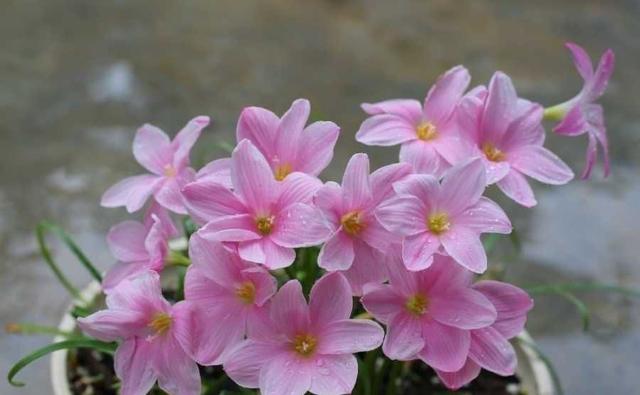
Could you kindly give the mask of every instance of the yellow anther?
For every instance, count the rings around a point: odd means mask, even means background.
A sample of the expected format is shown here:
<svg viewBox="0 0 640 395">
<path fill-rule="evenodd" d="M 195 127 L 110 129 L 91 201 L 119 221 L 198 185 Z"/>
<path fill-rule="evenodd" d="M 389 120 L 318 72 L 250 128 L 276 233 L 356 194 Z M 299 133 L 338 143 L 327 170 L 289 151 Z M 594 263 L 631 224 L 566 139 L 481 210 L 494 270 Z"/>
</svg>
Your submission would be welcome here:
<svg viewBox="0 0 640 395">
<path fill-rule="evenodd" d="M 439 213 L 434 213 L 429 216 L 427 220 L 427 225 L 430 232 L 434 234 L 439 235 L 449 230 L 450 226 L 449 217 L 447 213 L 441 212 L 437 212 Z"/>
<path fill-rule="evenodd" d="M 238 286 L 235 292 L 236 296 L 243 302 L 246 304 L 253 304 L 255 299 L 256 289 L 254 284 L 250 281 L 246 281 Z"/>
<path fill-rule="evenodd" d="M 360 233 L 364 229 L 365 225 L 362 220 L 362 213 L 359 211 L 353 211 L 343 215 L 341 218 L 341 223 L 344 231 L 351 235 L 356 235 Z"/>
<path fill-rule="evenodd" d="M 285 163 L 277 166 L 276 167 L 274 171 L 274 175 L 276 180 L 281 181 L 285 179 L 292 171 L 293 170 L 290 164 Z"/>
<path fill-rule="evenodd" d="M 416 128 L 416 132 L 418 139 L 425 141 L 434 139 L 437 135 L 437 131 L 436 126 L 429 122 L 423 121 Z"/>
<path fill-rule="evenodd" d="M 273 216 L 263 217 L 265 216 L 256 218 L 256 226 L 259 232 L 263 235 L 269 235 L 271 232 L 273 228 L 274 222 L 274 218 Z"/>
<path fill-rule="evenodd" d="M 412 314 L 417 316 L 421 316 L 426 312 L 428 305 L 428 301 L 426 297 L 420 294 L 415 294 L 408 299 L 405 305 L 406 309 Z"/>
<path fill-rule="evenodd" d="M 505 161 L 506 157 L 505 153 L 490 143 L 484 143 L 482 147 L 482 149 L 487 159 L 491 161 L 496 162 Z"/>
<path fill-rule="evenodd" d="M 160 312 L 154 315 L 152 321 L 148 325 L 153 331 L 155 335 L 162 335 L 167 332 L 171 325 L 172 321 L 171 316 L 165 313 Z"/>
<path fill-rule="evenodd" d="M 317 339 L 315 337 L 308 334 L 302 334 L 295 336 L 293 343 L 294 350 L 299 354 L 306 357 L 312 355 L 316 348 L 317 343 Z"/>
</svg>

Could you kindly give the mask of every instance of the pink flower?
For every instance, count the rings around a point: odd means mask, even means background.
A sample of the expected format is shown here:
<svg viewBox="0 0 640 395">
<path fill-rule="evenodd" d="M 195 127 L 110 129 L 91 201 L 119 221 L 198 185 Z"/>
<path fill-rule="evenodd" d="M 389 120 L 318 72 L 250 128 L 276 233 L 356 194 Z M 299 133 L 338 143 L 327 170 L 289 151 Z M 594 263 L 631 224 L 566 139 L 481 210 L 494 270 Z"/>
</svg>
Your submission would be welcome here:
<svg viewBox="0 0 640 395">
<path fill-rule="evenodd" d="M 238 121 L 237 130 L 237 142 L 246 139 L 250 140 L 267 159 L 276 179 L 280 181 L 293 172 L 301 172 L 316 176 L 327 167 L 333 156 L 333 151 L 340 129 L 334 122 L 315 122 L 305 127 L 310 111 L 309 101 L 305 99 L 298 99 L 293 102 L 290 109 L 280 118 L 272 112 L 266 109 L 258 107 L 248 107 L 243 110 Z"/>
<path fill-rule="evenodd" d="M 301 395 L 307 392 L 320 395 L 351 393 L 356 382 L 358 367 L 354 353 L 372 350 L 380 346 L 384 334 L 382 328 L 372 320 L 349 319 L 352 309 L 352 299 L 348 282 L 338 273 L 331 273 L 326 275 L 315 284 L 311 292 L 309 306 L 306 302 L 299 282 L 294 280 L 285 284 L 273 298 L 270 307 L 270 320 L 264 330 L 256 332 L 231 352 L 224 364 L 224 371 L 239 385 L 250 388 L 259 388 L 262 395 Z"/>
<path fill-rule="evenodd" d="M 495 281 L 482 281 L 474 284 L 473 289 L 481 293 L 492 302 L 497 311 L 496 321 L 489 327 L 472 330 L 469 354 L 466 362 L 462 368 L 455 372 L 449 372 L 437 371 L 440 378 L 449 388 L 457 389 L 475 379 L 483 368 L 499 375 L 508 376 L 514 374 L 517 363 L 517 359 L 515 351 L 508 340 L 516 336 L 523 330 L 527 317 L 527 313 L 533 306 L 533 300 L 522 290 L 515 286 Z"/>
<path fill-rule="evenodd" d="M 133 143 L 133 151 L 136 161 L 153 174 L 139 175 L 127 178 L 114 185 L 103 194 L 101 204 L 105 207 L 114 207 L 125 206 L 130 213 L 139 210 L 151 195 L 164 207 L 178 214 L 186 214 L 180 191 L 183 186 L 193 180 L 195 172 L 189 165 L 189 153 L 201 132 L 209 123 L 209 117 L 200 116 L 191 120 L 176 136 L 173 141 L 160 129 L 152 125 L 146 124 L 138 130 Z"/>
<path fill-rule="evenodd" d="M 525 207 L 532 207 L 537 203 L 532 190 L 524 176 L 526 175 L 544 183 L 556 185 L 565 184 L 573 178 L 573 172 L 563 161 L 550 151 L 543 147 L 545 134 L 541 124 L 543 111 L 540 105 L 518 98 L 510 78 L 502 72 L 496 72 L 490 82 L 488 92 L 478 89 L 472 94 L 466 96 L 461 102 L 458 114 L 458 120 L 460 127 L 474 147 L 475 155 L 481 155 L 485 164 L 488 184 L 496 183 L 507 196 Z"/>
<path fill-rule="evenodd" d="M 243 261 L 235 251 L 230 251 L 218 242 L 203 239 L 196 234 L 191 237 L 189 245 L 189 253 L 192 263 L 187 272 L 185 282 L 185 299 L 200 311 L 190 323 L 188 330 L 190 334 L 188 348 L 198 363 L 205 365 L 216 365 L 222 363 L 224 352 L 241 342 L 248 331 L 255 330 L 266 314 L 266 303 L 277 291 L 277 281 L 263 268 Z"/>
<path fill-rule="evenodd" d="M 321 243 L 329 237 L 330 231 L 319 210 L 311 205 L 312 196 L 322 184 L 317 178 L 298 172 L 292 173 L 282 182 L 276 181 L 265 158 L 249 140 L 242 140 L 231 155 L 231 176 L 233 191 L 220 184 L 204 181 L 195 182 L 185 187 L 183 192 L 190 208 L 197 211 L 197 217 L 210 221 L 198 231 L 202 237 L 223 242 L 237 242 L 240 256 L 245 260 L 266 265 L 269 269 L 276 269 L 288 266 L 295 260 L 295 248 L 313 246 Z"/>
<path fill-rule="evenodd" d="M 172 238 L 177 236 L 178 232 L 166 209 L 154 202 L 149 208 L 142 223 L 137 221 L 129 220 L 120 223 L 111 228 L 107 236 L 107 242 L 112 255 L 119 261 L 107 273 L 103 280 L 102 286 L 105 292 L 107 293 L 125 279 L 150 270 L 158 272 L 162 271 L 169 250 L 168 241 Z"/>
<path fill-rule="evenodd" d="M 329 271 L 343 270 L 348 271 L 356 261 L 361 262 L 369 267 L 364 270 L 355 269 L 348 277 L 356 294 L 360 294 L 365 281 L 376 280 L 380 282 L 385 280 L 384 255 L 389 245 L 400 240 L 384 228 L 374 216 L 374 211 L 382 201 L 393 195 L 392 184 L 411 173 L 411 166 L 407 164 L 396 164 L 383 167 L 369 175 L 369 160 L 366 154 L 355 154 L 350 160 L 345 171 L 341 186 L 334 182 L 328 182 L 318 191 L 314 201 L 331 225 L 333 234 L 323 246 L 318 257 L 319 266 Z M 364 255 L 368 258 L 374 256 L 373 260 L 356 259 L 356 255 Z M 357 274 L 369 274 L 363 278 Z"/>
<path fill-rule="evenodd" d="M 442 75 L 431 89 L 422 106 L 417 100 L 403 99 L 390 100 L 372 104 L 362 104 L 364 111 L 373 116 L 364 121 L 356 135 L 356 139 L 363 144 L 386 146 L 401 144 L 400 161 L 412 164 L 417 172 L 439 175 L 446 169 L 457 162 L 461 155 L 460 150 L 464 148 L 458 136 L 455 115 L 456 107 L 470 81 L 470 75 L 464 67 L 456 66 Z"/>
<path fill-rule="evenodd" d="M 386 356 L 395 360 L 410 360 L 419 358 L 432 367 L 442 371 L 453 372 L 462 368 L 469 354 L 471 338 L 470 330 L 487 327 L 495 321 L 497 312 L 492 303 L 481 293 L 471 287 L 472 274 L 451 261 L 451 257 L 437 256 L 432 266 L 425 270 L 418 272 L 406 271 L 397 253 L 389 265 L 390 284 L 380 285 L 370 284 L 366 286 L 362 302 L 366 310 L 387 326 L 387 332 L 382 349 Z"/>
<path fill-rule="evenodd" d="M 157 380 L 160 387 L 168 393 L 179 395 L 199 395 L 201 388 L 200 376 L 197 364 L 189 356 L 181 344 L 182 340 L 191 336 L 184 328 L 192 313 L 188 304 L 181 302 L 172 306 L 162 297 L 159 276 L 156 272 L 147 272 L 137 277 L 122 281 L 106 298 L 107 309 L 99 311 L 85 318 L 78 318 L 78 325 L 85 333 L 102 341 L 118 341 L 119 345 L 115 354 L 115 371 L 122 383 L 120 391 L 121 395 L 135 395 L 146 394 Z"/>
<path fill-rule="evenodd" d="M 479 157 L 465 163 L 455 166 L 446 171 L 441 182 L 429 175 L 413 175 L 394 184 L 397 196 L 382 203 L 376 212 L 376 217 L 389 231 L 405 237 L 402 244 L 402 254 L 405 265 L 410 270 L 421 270 L 430 266 L 436 253 L 447 253 L 459 264 L 476 273 L 485 272 L 487 265 L 487 258 L 480 239 L 480 233 L 511 233 L 511 223 L 501 208 L 488 198 L 482 197 L 485 187 L 485 176 L 483 164 Z"/>
<path fill-rule="evenodd" d="M 563 120 L 555 126 L 554 132 L 568 136 L 575 136 L 587 133 L 589 140 L 587 151 L 587 161 L 581 177 L 584 179 L 588 178 L 597 158 L 598 144 L 602 147 L 603 153 L 605 178 L 610 172 L 610 166 L 608 142 L 602 107 L 594 102 L 603 95 L 614 69 L 615 59 L 614 52 L 610 48 L 603 54 L 595 71 L 588 55 L 583 48 L 573 43 L 567 43 L 566 47 L 570 50 L 576 67 L 584 82 L 582 90 L 572 99 L 547 111 L 552 112 L 558 109 L 564 116 Z"/>
</svg>

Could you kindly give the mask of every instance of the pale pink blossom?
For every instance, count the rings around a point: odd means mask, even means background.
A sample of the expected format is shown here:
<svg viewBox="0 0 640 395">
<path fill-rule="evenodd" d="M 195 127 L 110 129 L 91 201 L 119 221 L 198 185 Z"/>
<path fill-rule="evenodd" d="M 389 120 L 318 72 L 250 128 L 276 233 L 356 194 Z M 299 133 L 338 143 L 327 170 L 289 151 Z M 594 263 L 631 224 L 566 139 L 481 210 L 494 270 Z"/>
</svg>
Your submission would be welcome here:
<svg viewBox="0 0 640 395">
<path fill-rule="evenodd" d="M 388 327 L 382 350 L 392 360 L 411 360 L 419 358 L 430 366 L 441 371 L 454 372 L 462 368 L 469 354 L 471 339 L 471 330 L 488 327 L 496 320 L 496 309 L 487 297 L 471 287 L 472 274 L 453 262 L 450 257 L 437 256 L 430 268 L 417 272 L 412 272 L 405 269 L 398 253 L 389 263 L 389 284 L 380 285 L 370 284 L 366 285 L 362 302 L 366 310 Z"/>
<path fill-rule="evenodd" d="M 166 208 L 178 214 L 186 214 L 180 190 L 185 185 L 194 179 L 196 173 L 189 165 L 189 153 L 202 131 L 209 123 L 209 117 L 200 116 L 191 120 L 175 137 L 173 141 L 160 129 L 147 123 L 138 130 L 133 143 L 133 153 L 138 163 L 153 174 L 139 175 L 127 178 L 114 185 L 103 194 L 101 204 L 105 207 L 114 207 L 125 206 L 129 212 L 137 211 L 143 206 L 149 197 L 153 195 L 156 201 Z"/>
<path fill-rule="evenodd" d="M 461 101 L 458 112 L 458 125 L 473 148 L 472 156 L 480 155 L 483 159 L 487 175 L 487 184 L 495 183 L 509 198 L 526 207 L 532 207 L 537 203 L 532 190 L 524 175 L 544 183 L 556 185 L 565 184 L 573 178 L 573 172 L 561 159 L 543 146 L 545 135 L 542 125 L 543 109 L 540 105 L 519 98 L 510 78 L 504 73 L 496 72 L 490 82 L 488 90 L 479 89 L 465 96 Z"/>
<path fill-rule="evenodd" d="M 185 299 L 200 311 L 189 324 L 188 349 L 198 363 L 205 365 L 217 365 L 222 363 L 225 351 L 233 347 L 245 338 L 246 334 L 257 329 L 267 313 L 266 305 L 277 289 L 277 280 L 262 267 L 243 261 L 233 249 L 226 248 L 220 242 L 203 239 L 196 234 L 189 240 L 189 253 L 192 263 L 187 272 L 185 279 Z"/>
<path fill-rule="evenodd" d="M 402 244 L 402 254 L 405 265 L 409 270 L 421 270 L 430 266 L 433 260 L 434 254 L 448 254 L 459 264 L 476 273 L 485 272 L 487 265 L 487 257 L 480 239 L 480 233 L 510 233 L 512 228 L 509 220 L 503 210 L 491 200 L 482 196 L 486 185 L 484 167 L 481 159 L 475 158 L 465 163 L 459 164 L 447 170 L 444 174 L 441 182 L 432 176 L 423 174 L 413 175 L 395 183 L 394 187 L 398 195 L 381 204 L 376 211 L 376 216 L 382 225 L 392 232 L 404 237 Z"/>
<path fill-rule="evenodd" d="M 242 140 L 231 155 L 231 176 L 233 191 L 222 185 L 207 181 L 195 182 L 186 186 L 183 191 L 189 207 L 197 211 L 198 217 L 209 221 L 198 232 L 202 237 L 223 242 L 237 242 L 240 256 L 247 261 L 263 264 L 272 270 L 288 266 L 295 260 L 295 248 L 317 245 L 326 240 L 330 234 L 330 229 L 319 210 L 311 204 L 312 196 L 322 184 L 317 178 L 300 172 L 291 173 L 283 182 L 276 181 L 265 158 L 249 140 Z"/>
<path fill-rule="evenodd" d="M 362 105 L 363 110 L 372 116 L 363 122 L 356 136 L 357 141 L 369 145 L 389 146 L 401 144 L 400 161 L 412 164 L 417 172 L 438 175 L 457 161 L 463 153 L 459 152 L 465 148 L 457 132 L 455 112 L 459 102 L 470 82 L 470 75 L 465 67 L 457 66 L 443 74 L 431 88 L 423 104 L 414 99 L 394 99 L 371 104 L 366 103 Z"/>
<path fill-rule="evenodd" d="M 232 350 L 224 364 L 224 371 L 239 385 L 250 388 L 259 388 L 262 395 L 302 395 L 308 392 L 319 395 L 349 394 L 353 390 L 358 372 L 357 358 L 352 354 L 372 350 L 380 346 L 384 335 L 382 328 L 371 320 L 349 319 L 352 309 L 352 298 L 349 285 L 340 273 L 335 272 L 326 275 L 315 284 L 311 291 L 309 306 L 305 300 L 300 283 L 295 280 L 287 282 L 273 298 L 270 305 L 270 319 L 264 329 L 249 335 L 248 339 Z"/>
<path fill-rule="evenodd" d="M 496 321 L 489 327 L 471 330 L 471 339 L 468 357 L 464 365 L 460 370 L 453 372 L 435 371 L 448 388 L 457 389 L 470 382 L 478 376 L 482 368 L 503 376 L 509 376 L 515 373 L 517 362 L 515 350 L 508 340 L 519 334 L 524 328 L 528 312 L 533 306 L 533 300 L 521 289 L 512 285 L 495 281 L 482 281 L 473 285 L 473 289 L 481 293 L 492 302 L 497 312 Z"/>
<path fill-rule="evenodd" d="M 329 182 L 319 189 L 314 199 L 315 203 L 322 211 L 333 231 L 331 236 L 323 246 L 318 257 L 319 266 L 329 271 L 344 271 L 354 290 L 354 294 L 360 294 L 364 284 L 370 280 L 381 282 L 385 280 L 384 257 L 388 248 L 393 242 L 400 242 L 400 238 L 392 234 L 383 227 L 373 213 L 380 203 L 394 194 L 392 184 L 410 174 L 413 168 L 407 164 L 395 164 L 383 167 L 369 175 L 369 160 L 366 154 L 354 154 L 350 160 L 345 171 L 341 186 L 334 182 Z M 367 267 L 357 267 L 350 273 L 346 274 L 356 261 Z"/>
<path fill-rule="evenodd" d="M 119 262 L 110 268 L 104 278 L 102 284 L 103 289 L 107 293 L 124 279 L 151 270 L 158 272 L 162 272 L 169 250 L 168 243 L 170 239 L 177 236 L 178 232 L 167 210 L 155 202 L 148 209 L 142 222 L 127 220 L 112 227 L 107 236 L 107 244 L 112 254 Z"/>
<path fill-rule="evenodd" d="M 85 318 L 79 318 L 78 323 L 83 332 L 102 341 L 115 341 L 119 343 L 114 357 L 116 374 L 121 382 L 120 394 L 125 395 L 137 395 L 146 394 L 157 380 L 160 387 L 168 393 L 179 395 L 199 395 L 201 390 L 201 380 L 197 364 L 184 349 L 181 342 L 192 334 L 185 331 L 185 326 L 194 314 L 187 302 L 180 302 L 172 307 L 162 296 L 159 275 L 154 272 L 146 272 L 136 277 L 122 281 L 106 298 L 107 309 L 99 311 Z"/>
<path fill-rule="evenodd" d="M 248 138 L 266 158 L 273 172 L 275 178 L 280 181 L 284 179 L 293 172 L 301 172 L 316 176 L 327 167 L 333 156 L 333 150 L 339 134 L 340 129 L 335 123 L 323 121 L 315 122 L 305 127 L 310 111 L 309 101 L 305 99 L 298 99 L 293 102 L 290 109 L 280 118 L 272 112 L 264 108 L 256 107 L 248 107 L 243 110 L 238 121 L 236 134 L 238 143 Z"/>
<path fill-rule="evenodd" d="M 566 47 L 570 50 L 577 71 L 584 80 L 583 88 L 575 97 L 564 103 L 548 109 L 549 112 L 560 111 L 565 117 L 554 127 L 554 132 L 567 136 L 588 135 L 588 145 L 586 159 L 586 164 L 581 177 L 585 179 L 589 177 L 598 155 L 598 143 L 602 149 L 605 178 L 610 172 L 610 165 L 608 141 L 602 106 L 595 103 L 604 93 L 614 69 L 615 59 L 613 51 L 609 49 L 603 54 L 595 71 L 589 56 L 583 48 L 573 43 L 567 43 Z"/>
</svg>

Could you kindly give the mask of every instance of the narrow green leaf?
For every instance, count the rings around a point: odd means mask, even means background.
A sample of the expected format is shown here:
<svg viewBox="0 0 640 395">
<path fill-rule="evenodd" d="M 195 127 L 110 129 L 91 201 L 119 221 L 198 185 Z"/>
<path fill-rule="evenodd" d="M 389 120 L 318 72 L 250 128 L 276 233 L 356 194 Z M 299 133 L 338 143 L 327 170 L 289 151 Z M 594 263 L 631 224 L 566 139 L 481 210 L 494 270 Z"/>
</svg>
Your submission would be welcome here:
<svg viewBox="0 0 640 395">
<path fill-rule="evenodd" d="M 595 291 L 619 293 L 631 297 L 640 298 L 640 290 L 636 289 L 613 285 L 598 283 L 561 283 L 557 284 L 551 284 L 525 287 L 526 291 L 532 294 L 556 293 L 570 291 Z"/>
<path fill-rule="evenodd" d="M 112 353 L 116 350 L 116 343 L 107 343 L 92 339 L 86 338 L 79 338 L 77 339 L 72 339 L 50 344 L 31 353 L 23 358 L 14 365 L 13 366 L 8 373 L 7 378 L 10 384 L 17 387 L 21 387 L 25 385 L 23 382 L 14 381 L 14 377 L 25 367 L 34 361 L 55 351 L 66 349 L 83 348 L 90 348 L 101 352 Z"/>
<path fill-rule="evenodd" d="M 518 233 L 514 227 L 509 235 L 510 240 L 515 249 L 518 254 L 522 251 L 522 243 Z"/>
<path fill-rule="evenodd" d="M 588 331 L 590 324 L 590 318 L 591 316 L 590 311 L 584 302 L 570 292 L 566 291 L 561 291 L 557 293 L 564 297 L 575 306 L 579 313 L 581 317 L 583 324 L 583 331 Z"/>
<path fill-rule="evenodd" d="M 75 335 L 70 332 L 60 330 L 56 327 L 47 326 L 28 323 L 10 323 L 5 326 L 6 332 L 10 333 L 28 335 L 36 335 L 40 334 L 49 335 L 58 335 L 68 337 L 72 337 Z"/>
</svg>

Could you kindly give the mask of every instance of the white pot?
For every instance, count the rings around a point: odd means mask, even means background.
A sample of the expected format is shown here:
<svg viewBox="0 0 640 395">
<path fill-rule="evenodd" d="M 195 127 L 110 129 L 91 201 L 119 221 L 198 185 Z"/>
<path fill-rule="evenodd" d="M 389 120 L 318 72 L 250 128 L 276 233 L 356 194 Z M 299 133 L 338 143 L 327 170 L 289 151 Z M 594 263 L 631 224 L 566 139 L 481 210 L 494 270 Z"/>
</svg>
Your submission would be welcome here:
<svg viewBox="0 0 640 395">
<path fill-rule="evenodd" d="M 520 379 L 523 391 L 529 395 L 556 395 L 556 393 L 551 374 L 546 364 L 541 360 L 536 351 L 522 342 L 514 342 L 514 346 L 516 350 L 518 358 L 518 366 L 516 374 Z M 67 377 L 67 362 L 68 350 L 60 350 L 52 353 L 50 363 L 51 380 L 53 388 L 54 395 L 72 395 Z M 61 331 L 72 332 L 76 329 L 76 321 L 70 313 L 72 306 L 70 306 L 64 316 L 58 327 Z M 92 300 L 96 298 L 101 291 L 100 285 L 96 282 L 92 282 L 88 287 L 83 290 L 81 294 L 83 300 Z M 529 343 L 534 342 L 526 331 L 518 336 Z M 54 339 L 55 342 L 65 340 L 63 336 L 59 336 Z"/>
</svg>

